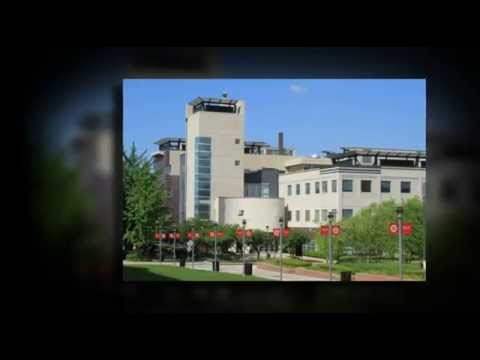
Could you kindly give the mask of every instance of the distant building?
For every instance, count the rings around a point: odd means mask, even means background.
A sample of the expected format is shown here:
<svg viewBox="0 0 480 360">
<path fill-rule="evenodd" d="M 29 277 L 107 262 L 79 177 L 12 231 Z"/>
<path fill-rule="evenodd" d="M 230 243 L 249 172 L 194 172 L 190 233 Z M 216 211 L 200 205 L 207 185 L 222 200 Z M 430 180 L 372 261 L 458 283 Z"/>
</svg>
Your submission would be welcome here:
<svg viewBox="0 0 480 360">
<path fill-rule="evenodd" d="M 167 206 L 171 209 L 172 216 L 175 222 L 179 222 L 181 218 L 179 197 L 180 191 L 180 167 L 181 155 L 185 154 L 186 143 L 184 138 L 162 138 L 154 144 L 158 145 L 158 150 L 152 154 L 154 168 L 161 171 L 161 180 L 164 185 L 168 194 Z"/>
</svg>

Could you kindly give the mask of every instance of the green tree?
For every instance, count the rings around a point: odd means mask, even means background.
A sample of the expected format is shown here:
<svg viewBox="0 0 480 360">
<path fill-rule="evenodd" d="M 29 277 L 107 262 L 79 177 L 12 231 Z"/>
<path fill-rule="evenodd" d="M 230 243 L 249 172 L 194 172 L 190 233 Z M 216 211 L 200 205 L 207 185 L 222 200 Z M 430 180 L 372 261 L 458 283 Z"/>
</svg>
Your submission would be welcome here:
<svg viewBox="0 0 480 360">
<path fill-rule="evenodd" d="M 416 198 L 411 198 L 404 202 L 404 221 L 412 223 L 413 227 L 412 235 L 404 237 L 404 241 L 403 241 L 406 260 L 408 261 L 412 259 L 422 259 L 423 255 L 425 238 L 425 217 L 423 204 L 419 198 L 415 197 Z"/>
<path fill-rule="evenodd" d="M 155 242 L 154 234 L 156 230 L 157 220 L 161 229 L 172 225 L 170 210 L 166 206 L 166 199 L 167 195 L 163 185 L 160 179 L 160 172 L 153 169 L 151 160 L 146 157 L 146 151 L 141 154 L 138 154 L 134 143 L 128 156 L 124 152 L 123 163 L 123 181 L 124 203 L 123 219 L 124 231 L 124 245 L 128 248 L 134 246 L 140 249 L 145 249 L 152 246 Z"/>
<path fill-rule="evenodd" d="M 365 257 L 368 262 L 371 258 L 386 257 L 392 257 L 398 254 L 398 237 L 390 235 L 388 231 L 388 224 L 397 221 L 396 209 L 398 205 L 403 205 L 404 211 L 404 221 L 412 223 L 414 228 L 412 236 L 405 237 L 404 246 L 404 251 L 408 259 L 421 257 L 423 253 L 424 231 L 424 224 L 423 203 L 417 198 L 411 198 L 399 204 L 397 204 L 392 200 L 371 204 L 369 207 L 362 209 L 352 217 L 341 221 L 342 234 L 333 242 L 337 244 L 335 252 L 337 257 L 342 256 L 344 247 L 351 247 L 355 256 Z"/>
<path fill-rule="evenodd" d="M 294 230 L 290 232 L 289 236 L 285 237 L 283 237 L 282 242 L 283 240 L 283 244 L 282 244 L 284 249 L 290 252 L 290 254 L 294 254 L 297 247 L 302 246 L 310 241 L 310 237 L 309 236 L 305 231 L 299 230 Z"/>
<path fill-rule="evenodd" d="M 261 259 L 260 258 L 260 254 L 261 248 L 265 248 L 269 239 L 268 240 L 268 235 L 265 231 L 259 230 L 253 230 L 253 235 L 251 239 L 249 239 L 248 244 L 254 249 L 257 254 L 257 260 Z"/>
</svg>

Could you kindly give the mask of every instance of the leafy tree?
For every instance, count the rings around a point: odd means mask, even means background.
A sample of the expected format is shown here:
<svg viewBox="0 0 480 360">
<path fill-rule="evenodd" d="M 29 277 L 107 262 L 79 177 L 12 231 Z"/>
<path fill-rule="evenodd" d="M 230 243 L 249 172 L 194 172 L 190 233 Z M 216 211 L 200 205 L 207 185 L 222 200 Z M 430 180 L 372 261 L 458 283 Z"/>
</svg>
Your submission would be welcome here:
<svg viewBox="0 0 480 360">
<path fill-rule="evenodd" d="M 310 237 L 309 236 L 305 231 L 299 230 L 295 230 L 290 232 L 289 236 L 285 237 L 283 237 L 283 248 L 289 251 L 291 253 L 289 254 L 294 254 L 297 247 L 302 246 L 310 241 Z"/>
<path fill-rule="evenodd" d="M 257 255 L 257 259 L 260 259 L 260 250 L 265 247 L 269 239 L 268 233 L 264 231 L 260 230 L 253 230 L 253 235 L 251 239 L 249 239 L 248 244 L 256 251 Z"/>
<path fill-rule="evenodd" d="M 352 217 L 341 221 L 342 232 L 341 236 L 334 238 L 334 255 L 337 259 L 343 255 L 343 250 L 346 246 L 352 248 L 355 256 L 366 257 L 368 262 L 372 257 L 376 258 L 381 257 L 392 257 L 398 254 L 398 238 L 389 234 L 388 229 L 388 223 L 397 221 L 396 207 L 401 204 L 396 204 L 392 199 L 381 203 L 375 203 L 366 208 L 362 209 Z M 423 253 L 424 233 L 424 224 L 423 203 L 417 198 L 411 198 L 401 203 L 404 209 L 404 221 L 412 223 L 414 228 L 412 236 L 405 237 L 404 246 L 405 255 L 408 259 L 421 257 Z"/>
<path fill-rule="evenodd" d="M 425 237 L 425 217 L 423 204 L 419 198 L 415 197 L 407 200 L 404 204 L 404 221 L 412 223 L 413 227 L 412 235 L 404 237 L 404 241 L 403 241 L 405 256 L 406 260 L 417 259 L 422 259 L 423 257 Z"/>
<path fill-rule="evenodd" d="M 124 229 L 124 241 L 125 247 L 130 248 L 134 246 L 140 249 L 151 248 L 155 242 L 154 234 L 156 230 L 157 220 L 160 228 L 166 228 L 172 224 L 170 212 L 166 205 L 166 199 L 167 195 L 163 185 L 160 180 L 160 172 L 153 169 L 151 160 L 146 157 L 146 151 L 141 154 L 138 154 L 134 143 L 128 156 L 124 152 L 123 163 L 124 174 L 123 179 L 124 203 L 123 219 Z"/>
</svg>

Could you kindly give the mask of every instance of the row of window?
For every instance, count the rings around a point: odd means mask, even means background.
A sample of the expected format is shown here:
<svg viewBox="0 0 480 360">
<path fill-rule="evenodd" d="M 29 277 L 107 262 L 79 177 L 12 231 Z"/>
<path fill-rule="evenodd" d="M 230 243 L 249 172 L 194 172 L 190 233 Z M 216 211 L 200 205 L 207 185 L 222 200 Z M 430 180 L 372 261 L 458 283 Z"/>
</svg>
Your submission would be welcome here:
<svg viewBox="0 0 480 360">
<path fill-rule="evenodd" d="M 311 214 L 312 216 L 312 210 L 304 210 L 304 221 L 307 222 L 315 222 L 313 223 L 326 222 L 328 219 L 328 215 L 329 209 L 315 209 L 313 212 L 314 217 L 312 221 Z M 353 216 L 353 209 L 342 209 L 342 218 L 344 219 L 349 218 Z M 295 210 L 295 222 L 302 222 L 301 215 L 301 210 Z M 288 211 L 288 220 L 292 222 L 292 211 Z M 331 210 L 335 220 L 337 211 L 335 208 Z"/>
<path fill-rule="evenodd" d="M 195 185 L 195 206 L 194 208 L 196 217 L 209 219 L 210 213 L 210 195 L 211 197 L 210 189 L 211 185 L 210 181 L 211 171 L 211 138 L 207 137 L 196 137 L 195 140 Z"/>
<path fill-rule="evenodd" d="M 315 193 L 328 193 L 328 181 L 316 181 L 315 184 Z M 342 192 L 353 192 L 353 179 L 343 179 L 342 182 Z M 372 180 L 361 180 L 361 192 L 372 192 Z M 400 181 L 400 189 L 401 193 L 411 193 L 411 181 Z M 391 181 L 381 181 L 381 187 L 380 191 L 383 193 L 391 193 Z M 331 180 L 331 184 L 330 191 L 336 194 L 337 190 L 337 180 Z M 304 183 L 304 193 L 307 195 L 311 193 L 310 183 Z M 295 195 L 301 195 L 301 184 L 295 184 Z M 288 184 L 287 191 L 288 196 L 292 196 L 293 186 Z M 320 189 L 320 183 L 321 185 L 321 192 Z"/>
</svg>

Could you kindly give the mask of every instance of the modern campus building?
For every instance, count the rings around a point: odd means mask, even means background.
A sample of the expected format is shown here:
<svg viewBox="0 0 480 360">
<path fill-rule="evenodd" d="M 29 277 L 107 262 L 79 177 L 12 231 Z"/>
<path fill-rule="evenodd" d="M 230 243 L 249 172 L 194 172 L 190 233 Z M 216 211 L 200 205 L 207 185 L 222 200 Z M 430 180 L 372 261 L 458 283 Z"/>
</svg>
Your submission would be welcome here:
<svg viewBox="0 0 480 360">
<path fill-rule="evenodd" d="M 332 160 L 332 164 L 327 168 L 294 171 L 281 175 L 279 179 L 279 196 L 285 198 L 287 220 L 290 227 L 297 228 L 312 228 L 327 222 L 327 216 L 329 212 L 333 213 L 337 220 L 351 217 L 357 212 L 373 203 L 377 203 L 391 199 L 397 202 L 416 196 L 423 200 L 425 195 L 426 155 L 424 151 L 385 149 L 363 148 L 344 148 L 342 153 L 327 153 L 327 157 Z"/>
<path fill-rule="evenodd" d="M 375 202 L 391 199 L 398 201 L 417 195 L 421 200 L 425 195 L 426 155 L 425 151 L 350 147 L 339 153 L 325 152 L 325 156 L 297 156 L 294 150 L 284 147 L 283 133 L 279 133 L 277 148 L 261 141 L 246 141 L 244 137 L 246 106 L 245 101 L 229 99 L 225 93 L 223 98 L 198 98 L 185 105 L 186 138 L 165 138 L 158 141 L 159 150 L 153 155 L 156 167 L 162 170 L 162 179 L 170 194 L 169 203 L 175 220 L 181 223 L 187 219 L 195 217 L 212 220 L 221 224 L 240 224 L 244 218 L 249 228 L 261 229 L 278 227 L 278 219 L 284 216 L 287 226 L 294 228 L 313 228 L 326 221 L 328 212 L 332 210 L 338 220 L 354 215 L 357 211 Z"/>
</svg>

